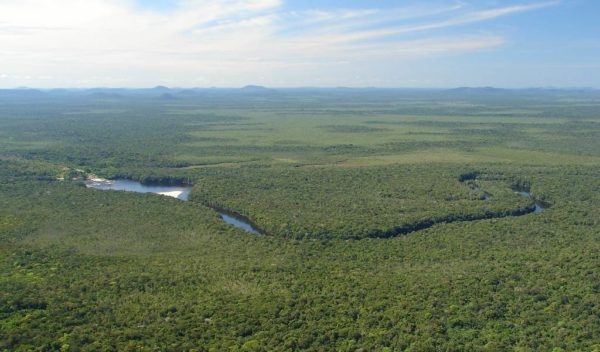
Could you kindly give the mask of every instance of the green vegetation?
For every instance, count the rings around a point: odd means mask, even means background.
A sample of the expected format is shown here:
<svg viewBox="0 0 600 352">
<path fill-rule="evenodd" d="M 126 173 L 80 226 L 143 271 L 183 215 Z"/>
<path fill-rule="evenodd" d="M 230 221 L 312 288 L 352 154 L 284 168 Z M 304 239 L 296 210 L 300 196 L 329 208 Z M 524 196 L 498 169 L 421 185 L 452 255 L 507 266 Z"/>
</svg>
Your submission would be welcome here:
<svg viewBox="0 0 600 352">
<path fill-rule="evenodd" d="M 508 214 L 527 208 L 531 201 L 515 194 L 508 183 L 503 187 L 491 182 L 486 183 L 486 191 L 494 194 L 493 201 L 482 201 L 482 191 L 475 192 L 458 181 L 459 169 L 437 164 L 365 167 L 361 168 L 335 167 L 300 167 L 292 168 L 278 167 L 250 169 L 246 167 L 222 169 L 215 168 L 206 171 L 198 178 L 192 199 L 214 206 L 227 209 L 234 209 L 250 217 L 268 233 L 279 236 L 298 238 L 312 237 L 321 238 L 344 238 L 389 237 L 393 229 L 430 220 L 437 222 L 463 218 L 468 219 L 477 215 Z"/>
<path fill-rule="evenodd" d="M 78 351 L 121 350 L 357 351 L 600 350 L 600 96 L 594 92 L 544 91 L 469 96 L 452 91 L 341 90 L 293 90 L 250 95 L 235 91 L 199 90 L 195 93 L 163 101 L 146 92 L 131 91 L 107 98 L 80 92 L 43 94 L 21 99 L 0 97 L 0 350 Z M 148 183 L 195 184 L 189 203 L 155 195 L 85 189 L 80 180 L 87 172 L 106 177 L 128 177 Z M 256 237 L 226 224 L 207 205 L 216 205 L 245 214 L 270 235 Z M 551 206 L 542 213 L 495 218 L 530 206 L 531 200 L 514 194 L 513 189 L 527 190 Z M 433 220 L 435 225 L 403 236 L 381 239 L 392 229 Z M 494 218 L 472 221 L 488 214 Z"/>
</svg>

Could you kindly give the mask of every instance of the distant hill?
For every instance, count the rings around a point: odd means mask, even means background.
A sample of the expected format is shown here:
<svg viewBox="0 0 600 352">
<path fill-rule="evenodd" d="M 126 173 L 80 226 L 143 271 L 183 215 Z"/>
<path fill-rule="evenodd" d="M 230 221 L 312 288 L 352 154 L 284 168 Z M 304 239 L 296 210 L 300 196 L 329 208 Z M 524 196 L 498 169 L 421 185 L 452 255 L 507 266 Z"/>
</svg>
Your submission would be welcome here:
<svg viewBox="0 0 600 352">
<path fill-rule="evenodd" d="M 238 92 L 240 92 L 245 95 L 256 96 L 269 95 L 269 96 L 278 94 L 280 92 L 277 90 L 258 85 L 248 85 L 239 89 Z"/>
<path fill-rule="evenodd" d="M 255 85 L 247 85 L 241 88 L 244 91 L 268 91 L 271 90 L 263 86 Z"/>
<path fill-rule="evenodd" d="M 152 90 L 157 91 L 170 91 L 170 88 L 169 88 L 165 86 L 159 85 L 152 88 Z"/>
<path fill-rule="evenodd" d="M 40 100 L 60 98 L 83 98 L 111 100 L 144 97 L 151 99 L 168 101 L 173 100 L 206 99 L 227 99 L 231 96 L 235 96 L 245 99 L 274 99 L 290 95 L 303 95 L 314 96 L 335 95 L 343 97 L 350 97 L 357 95 L 374 99 L 403 96 L 409 98 L 430 97 L 442 99 L 472 99 L 489 101 L 507 98 L 514 99 L 532 99 L 540 97 L 586 96 L 596 97 L 600 96 L 600 90 L 592 88 L 579 87 L 567 88 L 500 88 L 488 86 L 480 87 L 432 88 L 415 89 L 407 88 L 341 87 L 325 87 L 271 88 L 258 85 L 249 85 L 239 88 L 194 88 L 168 87 L 159 85 L 152 88 L 111 88 L 107 87 L 87 88 L 59 88 L 39 89 L 24 87 L 20 88 L 0 89 L 0 97 L 3 101 L 12 100 Z"/>
<path fill-rule="evenodd" d="M 27 98 L 40 97 L 46 94 L 42 91 L 37 89 L 25 88 L 19 88 L 15 89 L 0 89 L 0 97 L 13 98 Z"/>
</svg>

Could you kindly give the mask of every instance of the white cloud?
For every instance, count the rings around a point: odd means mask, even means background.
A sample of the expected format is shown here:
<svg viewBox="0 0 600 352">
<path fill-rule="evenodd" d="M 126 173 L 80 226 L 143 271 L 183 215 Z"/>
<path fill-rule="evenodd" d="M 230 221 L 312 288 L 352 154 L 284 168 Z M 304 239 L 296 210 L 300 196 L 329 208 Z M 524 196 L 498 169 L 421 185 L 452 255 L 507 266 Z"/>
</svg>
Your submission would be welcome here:
<svg viewBox="0 0 600 352">
<path fill-rule="evenodd" d="M 418 32 L 463 25 L 489 20 L 500 17 L 550 6 L 557 4 L 559 2 L 549 2 L 536 4 L 502 7 L 489 10 L 475 11 L 458 14 L 453 16 L 436 21 L 418 23 L 404 26 L 391 26 L 386 28 L 374 30 L 356 31 L 349 33 L 345 33 L 333 38 L 320 38 L 320 40 L 335 40 L 336 42 L 366 40 L 384 37 Z"/>
<path fill-rule="evenodd" d="M 239 85 L 253 82 L 260 77 L 272 77 L 271 81 L 286 81 L 288 86 L 301 84 L 283 78 L 317 76 L 336 63 L 344 62 L 348 65 L 360 64 L 356 70 L 366 70 L 365 60 L 400 61 L 420 57 L 474 51 L 501 46 L 506 40 L 502 35 L 465 31 L 454 35 L 434 36 L 431 30 L 465 25 L 553 5 L 557 2 L 538 3 L 472 11 L 461 3 L 452 3 L 382 10 L 377 8 L 298 11 L 283 12 L 281 0 L 181 0 L 179 6 L 166 12 L 141 9 L 130 0 L 0 0 L 0 65 L 18 77 L 30 76 L 31 80 L 43 86 L 104 85 L 137 86 L 164 84 L 188 86 L 199 84 L 218 85 Z M 418 38 L 402 36 L 415 33 L 423 36 Z M 62 77 L 53 81 L 47 77 Z"/>
</svg>

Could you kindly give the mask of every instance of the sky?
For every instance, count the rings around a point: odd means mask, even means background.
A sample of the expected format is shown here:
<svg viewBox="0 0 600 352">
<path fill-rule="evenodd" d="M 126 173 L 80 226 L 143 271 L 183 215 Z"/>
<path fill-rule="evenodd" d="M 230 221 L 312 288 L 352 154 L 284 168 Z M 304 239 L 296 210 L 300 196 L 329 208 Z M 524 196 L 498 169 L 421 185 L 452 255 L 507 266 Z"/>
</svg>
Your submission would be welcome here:
<svg viewBox="0 0 600 352">
<path fill-rule="evenodd" d="M 0 88 L 29 87 L 39 88 L 132 87 L 149 87 L 160 85 L 175 87 L 237 87 L 252 84 L 274 87 L 391 87 L 410 88 L 484 86 L 511 88 L 538 87 L 600 87 L 600 0 L 444 0 L 419 1 L 313 0 L 0 0 Z"/>
</svg>

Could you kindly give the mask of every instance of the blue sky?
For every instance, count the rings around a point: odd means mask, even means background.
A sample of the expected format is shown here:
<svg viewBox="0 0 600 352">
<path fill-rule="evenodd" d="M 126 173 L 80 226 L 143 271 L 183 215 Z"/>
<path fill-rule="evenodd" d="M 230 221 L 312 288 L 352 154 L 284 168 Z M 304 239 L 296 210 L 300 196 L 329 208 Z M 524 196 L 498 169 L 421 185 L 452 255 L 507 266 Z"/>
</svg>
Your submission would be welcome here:
<svg viewBox="0 0 600 352">
<path fill-rule="evenodd" d="M 390 1 L 326 0 L 85 0 L 0 0 L 0 87 L 146 87 L 160 84 L 181 87 L 232 87 L 255 84 L 277 87 L 316 86 L 441 87 L 472 86 L 521 87 L 600 87 L 600 0 L 531 0 L 515 1 L 477 0 Z"/>
</svg>

